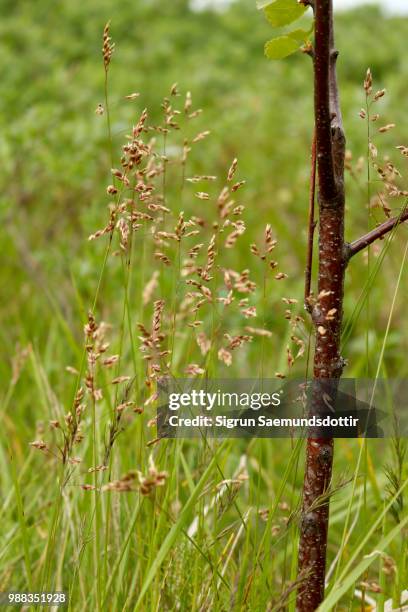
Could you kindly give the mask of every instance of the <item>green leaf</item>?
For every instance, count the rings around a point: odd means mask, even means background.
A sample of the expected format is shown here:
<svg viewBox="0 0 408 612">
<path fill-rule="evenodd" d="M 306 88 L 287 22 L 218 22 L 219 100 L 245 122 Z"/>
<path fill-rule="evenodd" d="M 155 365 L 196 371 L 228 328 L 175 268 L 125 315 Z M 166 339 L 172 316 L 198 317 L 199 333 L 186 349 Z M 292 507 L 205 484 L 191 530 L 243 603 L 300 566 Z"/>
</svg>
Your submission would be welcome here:
<svg viewBox="0 0 408 612">
<path fill-rule="evenodd" d="M 266 4 L 264 10 L 266 17 L 273 27 L 281 27 L 289 24 L 301 17 L 306 11 L 307 7 L 298 3 L 297 0 L 275 0 L 274 2 Z"/>
<path fill-rule="evenodd" d="M 286 57 L 296 52 L 299 48 L 299 42 L 296 40 L 287 36 L 281 36 L 270 40 L 266 43 L 264 49 L 266 57 L 270 59 L 281 59 Z"/>
<path fill-rule="evenodd" d="M 287 36 L 296 41 L 300 43 L 305 43 L 308 41 L 311 31 L 309 30 L 299 29 L 297 29 L 287 33 Z"/>
</svg>

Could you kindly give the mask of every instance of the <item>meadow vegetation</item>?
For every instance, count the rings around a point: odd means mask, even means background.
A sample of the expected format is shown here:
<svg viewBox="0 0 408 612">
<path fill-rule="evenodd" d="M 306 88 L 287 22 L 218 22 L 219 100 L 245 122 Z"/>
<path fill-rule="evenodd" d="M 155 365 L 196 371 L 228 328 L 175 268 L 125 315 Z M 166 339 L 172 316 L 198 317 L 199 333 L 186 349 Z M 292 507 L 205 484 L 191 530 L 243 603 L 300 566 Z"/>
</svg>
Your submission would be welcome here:
<svg viewBox="0 0 408 612">
<path fill-rule="evenodd" d="M 155 420 L 156 380 L 163 374 L 238 377 L 305 375 L 309 372 L 310 325 L 302 307 L 312 126 L 311 66 L 309 58 L 299 53 L 283 62 L 267 62 L 262 51 L 270 30 L 250 2 L 238 1 L 224 12 L 192 11 L 185 0 L 168 3 L 123 0 L 114 10 L 110 1 L 18 3 L 3 0 L 0 50 L 6 70 L 0 83 L 1 122 L 0 157 L 1 166 L 0 227 L 3 259 L 0 309 L 1 359 L 0 508 L 0 590 L 67 590 L 71 609 L 130 610 L 294 610 L 303 451 L 303 441 L 243 440 L 208 441 L 156 440 Z M 408 135 L 404 105 L 408 68 L 405 58 L 408 18 L 385 18 L 378 9 L 367 7 L 337 16 L 338 67 L 347 140 L 347 240 L 353 240 L 406 203 L 386 190 L 387 181 L 405 188 Z M 407 581 L 405 442 L 397 438 L 385 441 L 337 440 L 330 517 L 327 602 L 323 610 L 382 609 L 390 598 L 397 606 Z M 350 264 L 345 295 L 344 355 L 348 361 L 345 377 L 406 377 L 408 338 L 404 297 L 408 282 L 405 269 L 406 226 L 401 227 Z M 363 79 L 370 65 L 376 89 L 388 91 L 375 102 L 378 122 L 368 121 Z M 384 179 L 375 167 L 388 168 Z"/>
</svg>

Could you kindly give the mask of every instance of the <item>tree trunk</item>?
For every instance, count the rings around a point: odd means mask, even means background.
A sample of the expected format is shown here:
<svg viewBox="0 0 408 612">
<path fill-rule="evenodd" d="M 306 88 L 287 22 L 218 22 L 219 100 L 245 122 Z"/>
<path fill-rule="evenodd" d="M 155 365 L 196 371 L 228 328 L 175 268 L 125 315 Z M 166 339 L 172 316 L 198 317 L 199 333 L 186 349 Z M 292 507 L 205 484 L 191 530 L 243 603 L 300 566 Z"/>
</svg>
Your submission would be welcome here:
<svg viewBox="0 0 408 612">
<path fill-rule="evenodd" d="M 340 346 L 343 306 L 343 290 L 346 261 L 346 250 L 344 240 L 344 215 L 345 207 L 344 184 L 344 164 L 345 142 L 337 88 L 336 73 L 337 52 L 334 47 L 332 0 L 314 0 L 315 20 L 315 47 L 313 52 L 314 72 L 314 94 L 318 189 L 319 227 L 318 274 L 318 295 L 315 302 L 308 298 L 306 306 L 311 314 L 315 330 L 314 379 L 339 379 L 342 373 L 343 363 L 340 353 Z M 326 491 L 331 481 L 333 455 L 333 439 L 308 438 L 307 442 L 299 552 L 299 575 L 304 578 L 298 591 L 297 609 L 306 612 L 316 610 L 324 596 L 326 555 L 329 509 L 328 499 L 319 501 Z M 311 414 L 319 414 L 324 410 L 318 393 L 314 393 L 310 410 Z"/>
</svg>

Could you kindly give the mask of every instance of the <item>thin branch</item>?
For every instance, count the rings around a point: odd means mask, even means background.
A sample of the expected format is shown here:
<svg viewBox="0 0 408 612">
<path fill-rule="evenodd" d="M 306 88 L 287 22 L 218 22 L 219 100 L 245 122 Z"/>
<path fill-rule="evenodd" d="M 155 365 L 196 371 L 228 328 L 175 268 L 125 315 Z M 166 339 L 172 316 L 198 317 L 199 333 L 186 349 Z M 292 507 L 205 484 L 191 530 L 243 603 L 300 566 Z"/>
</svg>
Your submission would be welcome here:
<svg viewBox="0 0 408 612">
<path fill-rule="evenodd" d="M 313 255 L 314 233 L 316 225 L 315 217 L 314 213 L 315 209 L 315 196 L 316 174 L 316 130 L 314 130 L 311 151 L 311 164 L 310 181 L 309 204 L 308 229 L 308 237 L 306 263 L 305 274 L 305 283 L 304 302 L 306 310 L 310 312 L 311 308 L 309 301 L 311 290 L 311 280 Z"/>
<path fill-rule="evenodd" d="M 326 201 L 334 200 L 337 192 L 332 146 L 332 111 L 330 102 L 331 94 L 330 76 L 332 72 L 331 68 L 332 60 L 331 56 L 332 6 L 331 0 L 317 0 L 315 4 L 315 55 L 314 59 L 315 101 L 316 146 L 319 171 L 319 197 Z"/>
<path fill-rule="evenodd" d="M 400 215 L 389 219 L 361 237 L 346 246 L 346 259 L 348 260 L 356 254 L 377 240 L 383 237 L 395 227 L 408 220 L 408 208 L 405 208 Z"/>
</svg>

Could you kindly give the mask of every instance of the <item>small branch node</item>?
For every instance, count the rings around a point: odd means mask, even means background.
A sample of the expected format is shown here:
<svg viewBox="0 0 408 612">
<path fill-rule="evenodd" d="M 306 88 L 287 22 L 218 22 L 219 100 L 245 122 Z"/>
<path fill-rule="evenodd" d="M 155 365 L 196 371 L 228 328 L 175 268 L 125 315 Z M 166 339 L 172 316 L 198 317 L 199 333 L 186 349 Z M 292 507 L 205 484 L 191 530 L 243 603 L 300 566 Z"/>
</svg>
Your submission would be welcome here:
<svg viewBox="0 0 408 612">
<path fill-rule="evenodd" d="M 339 51 L 336 49 L 332 49 L 330 53 L 330 58 L 333 62 L 337 62 L 336 61 L 339 55 Z"/>
<path fill-rule="evenodd" d="M 301 48 L 302 53 L 306 55 L 307 55 L 313 59 L 314 59 L 314 50 L 312 44 L 310 43 L 311 44 L 307 44 Z"/>
<path fill-rule="evenodd" d="M 343 258 L 345 265 L 347 265 L 349 260 L 351 257 L 351 244 L 347 242 L 344 243 L 343 252 Z"/>
<path fill-rule="evenodd" d="M 320 308 L 317 304 L 314 304 L 312 308 L 311 317 L 313 322 L 316 327 L 320 324 L 325 323 L 324 318 L 322 314 L 322 312 Z"/>
</svg>

